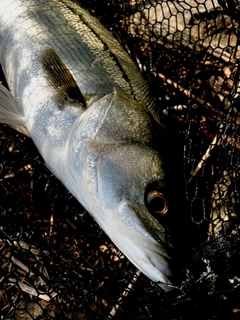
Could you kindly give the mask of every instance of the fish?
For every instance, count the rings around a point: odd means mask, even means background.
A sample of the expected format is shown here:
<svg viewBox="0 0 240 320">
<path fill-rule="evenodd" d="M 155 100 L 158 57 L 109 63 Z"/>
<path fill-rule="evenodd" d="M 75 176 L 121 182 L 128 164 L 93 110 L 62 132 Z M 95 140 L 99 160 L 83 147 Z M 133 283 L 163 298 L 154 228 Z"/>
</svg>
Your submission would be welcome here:
<svg viewBox="0 0 240 320">
<path fill-rule="evenodd" d="M 8 125 L 30 137 L 33 141 L 49 169 L 92 216 L 113 242 L 140 271 L 151 280 L 157 282 L 165 290 L 170 290 L 172 286 L 172 242 L 169 228 L 164 217 L 169 213 L 169 208 L 167 180 L 168 164 L 162 149 L 165 144 L 165 131 L 160 112 L 147 84 L 136 65 L 116 39 L 102 24 L 77 2 L 66 0 L 0 0 L 0 62 L 9 88 L 0 85 L 0 122 Z"/>
</svg>

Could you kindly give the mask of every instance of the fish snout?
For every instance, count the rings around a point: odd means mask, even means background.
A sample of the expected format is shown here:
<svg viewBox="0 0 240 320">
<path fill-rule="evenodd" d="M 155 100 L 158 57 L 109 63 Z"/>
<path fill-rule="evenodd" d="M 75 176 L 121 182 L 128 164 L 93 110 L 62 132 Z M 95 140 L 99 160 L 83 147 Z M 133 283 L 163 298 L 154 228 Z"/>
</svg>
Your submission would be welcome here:
<svg viewBox="0 0 240 320">
<path fill-rule="evenodd" d="M 111 238 L 119 248 L 138 269 L 145 275 L 153 281 L 158 282 L 161 287 L 165 290 L 169 290 L 172 288 L 172 284 L 171 280 L 172 274 L 170 267 L 171 259 L 165 247 L 155 239 L 148 230 L 143 222 L 137 213 L 137 209 L 130 203 L 126 201 L 123 201 L 118 208 L 118 213 L 115 217 L 111 230 Z"/>
</svg>

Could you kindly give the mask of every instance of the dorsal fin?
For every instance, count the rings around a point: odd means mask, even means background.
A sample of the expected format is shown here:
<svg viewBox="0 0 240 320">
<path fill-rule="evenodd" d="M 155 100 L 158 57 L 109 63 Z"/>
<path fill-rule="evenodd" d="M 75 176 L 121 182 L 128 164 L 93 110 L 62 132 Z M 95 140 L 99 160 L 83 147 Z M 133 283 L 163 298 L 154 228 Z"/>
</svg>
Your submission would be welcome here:
<svg viewBox="0 0 240 320">
<path fill-rule="evenodd" d="M 57 91 L 59 95 L 60 101 L 68 100 L 80 103 L 84 107 L 86 107 L 86 103 L 84 98 L 73 76 L 68 68 L 60 58 L 54 50 L 47 46 L 41 53 L 41 61 L 45 71 L 46 71 L 50 81 Z"/>
</svg>

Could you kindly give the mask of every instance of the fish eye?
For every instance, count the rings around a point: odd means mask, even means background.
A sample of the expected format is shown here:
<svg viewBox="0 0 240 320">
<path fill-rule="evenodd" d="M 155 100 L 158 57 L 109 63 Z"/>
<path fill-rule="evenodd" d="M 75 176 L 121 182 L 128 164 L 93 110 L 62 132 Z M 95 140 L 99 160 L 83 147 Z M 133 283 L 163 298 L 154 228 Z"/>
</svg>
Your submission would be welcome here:
<svg viewBox="0 0 240 320">
<path fill-rule="evenodd" d="M 147 202 L 146 204 L 150 212 L 157 215 L 158 214 L 163 215 L 167 213 L 168 209 L 168 204 L 166 199 L 164 195 L 160 191 L 156 189 L 157 190 L 151 190 L 147 193 L 146 202 Z"/>
</svg>

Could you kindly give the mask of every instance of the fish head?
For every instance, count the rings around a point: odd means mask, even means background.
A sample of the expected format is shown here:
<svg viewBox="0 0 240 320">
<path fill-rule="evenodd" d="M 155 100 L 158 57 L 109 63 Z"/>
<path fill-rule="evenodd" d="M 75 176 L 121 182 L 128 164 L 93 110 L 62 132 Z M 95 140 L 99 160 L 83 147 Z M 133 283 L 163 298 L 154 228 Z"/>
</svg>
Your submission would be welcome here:
<svg viewBox="0 0 240 320">
<path fill-rule="evenodd" d="M 104 157 L 99 157 L 97 172 L 98 185 L 97 190 L 98 205 L 102 211 L 102 222 L 100 218 L 101 213 L 97 218 L 102 227 L 114 242 L 137 268 L 153 281 L 159 281 L 161 286 L 166 290 L 171 288 L 170 284 L 171 272 L 169 265 L 171 248 L 172 247 L 168 229 L 164 224 L 166 223 L 165 218 L 168 212 L 168 205 L 165 182 L 165 172 L 163 168 L 163 163 L 158 153 L 150 147 L 135 143 L 128 143 L 109 148 L 102 150 Z"/>
</svg>

